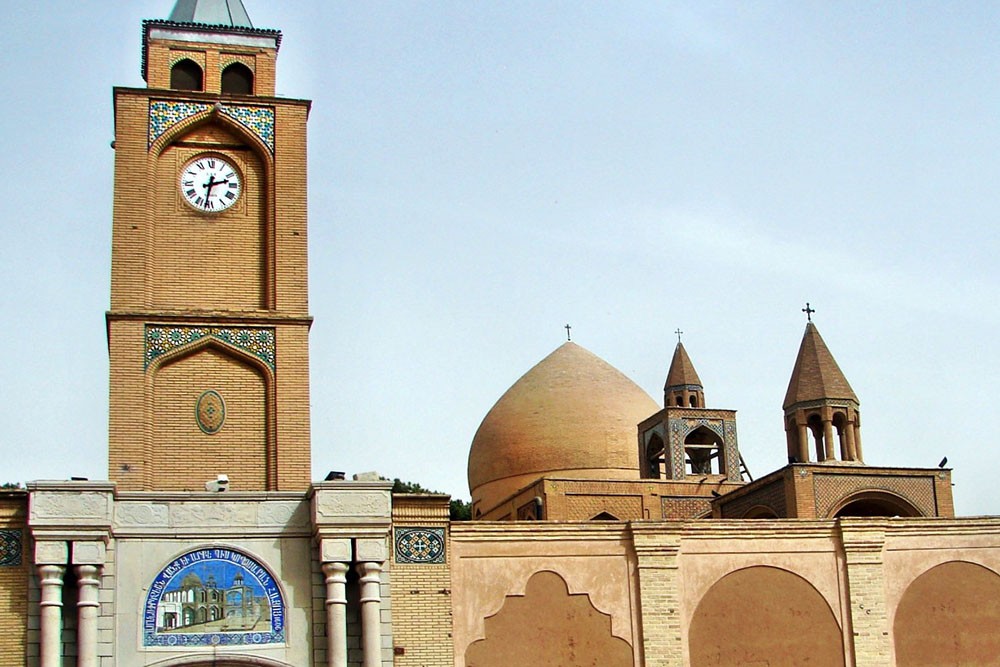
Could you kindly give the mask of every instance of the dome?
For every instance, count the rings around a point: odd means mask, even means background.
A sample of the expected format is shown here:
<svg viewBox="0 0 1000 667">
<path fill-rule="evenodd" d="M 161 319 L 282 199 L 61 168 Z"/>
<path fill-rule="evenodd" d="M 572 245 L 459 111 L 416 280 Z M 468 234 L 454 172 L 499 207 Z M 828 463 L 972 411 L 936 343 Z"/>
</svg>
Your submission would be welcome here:
<svg viewBox="0 0 1000 667">
<path fill-rule="evenodd" d="M 594 354 L 574 343 L 566 342 L 522 376 L 497 402 L 483 420 L 473 440 L 469 457 L 468 475 L 473 504 L 485 511 L 543 475 L 601 479 L 639 479 L 637 423 L 659 410 L 658 404 L 630 379 Z"/>
</svg>

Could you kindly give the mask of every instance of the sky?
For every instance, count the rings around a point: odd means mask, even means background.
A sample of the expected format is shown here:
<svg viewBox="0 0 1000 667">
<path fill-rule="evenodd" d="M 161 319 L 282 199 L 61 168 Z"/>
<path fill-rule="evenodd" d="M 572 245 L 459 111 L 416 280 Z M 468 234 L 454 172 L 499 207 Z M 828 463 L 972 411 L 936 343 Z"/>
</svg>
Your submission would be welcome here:
<svg viewBox="0 0 1000 667">
<path fill-rule="evenodd" d="M 995 438 L 1000 383 L 998 238 L 1000 142 L 1000 4 L 972 2 L 398 2 L 244 2 L 255 26 L 283 30 L 277 85 L 279 95 L 313 100 L 309 131 L 312 476 L 375 471 L 467 499 L 467 451 L 481 419 L 509 386 L 565 340 L 568 322 L 574 341 L 609 362 L 659 401 L 678 330 L 702 380 L 709 406 L 738 410 L 739 447 L 754 477 L 781 467 L 786 458 L 781 405 L 804 327 L 806 301 L 815 308 L 814 321 L 861 401 L 863 450 L 868 464 L 932 468 L 947 455 L 959 515 L 1000 513 L 1000 443 Z M 7 2 L 0 133 L 0 297 L 7 347 L 0 361 L 0 476 L 7 481 L 107 476 L 108 360 L 104 315 L 109 303 L 113 150 L 112 85 L 140 87 L 141 20 L 169 16 L 172 0 Z"/>
</svg>

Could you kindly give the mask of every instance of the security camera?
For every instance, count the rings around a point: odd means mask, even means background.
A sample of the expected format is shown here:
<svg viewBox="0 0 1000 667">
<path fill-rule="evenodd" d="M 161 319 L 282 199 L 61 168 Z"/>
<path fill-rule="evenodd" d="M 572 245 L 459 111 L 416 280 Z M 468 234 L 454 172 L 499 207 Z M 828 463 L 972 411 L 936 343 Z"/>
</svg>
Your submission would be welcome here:
<svg viewBox="0 0 1000 667">
<path fill-rule="evenodd" d="M 219 493 L 227 491 L 229 482 L 228 476 L 224 474 L 219 474 L 215 480 L 210 480 L 205 483 L 205 487 L 206 491 Z"/>
</svg>

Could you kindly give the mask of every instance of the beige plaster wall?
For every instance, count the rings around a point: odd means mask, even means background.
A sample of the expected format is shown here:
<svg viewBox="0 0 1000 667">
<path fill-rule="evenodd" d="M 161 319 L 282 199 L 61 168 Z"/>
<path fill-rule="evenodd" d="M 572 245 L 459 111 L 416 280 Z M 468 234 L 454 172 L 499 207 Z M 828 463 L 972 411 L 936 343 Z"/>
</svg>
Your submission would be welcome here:
<svg viewBox="0 0 1000 667">
<path fill-rule="evenodd" d="M 525 596 L 528 580 L 536 573 L 546 571 L 555 573 L 565 581 L 569 595 L 585 594 L 595 610 L 610 617 L 610 634 L 625 641 L 631 646 L 634 664 L 640 664 L 640 639 L 638 623 L 638 578 L 625 524 L 577 524 L 571 525 L 529 524 L 452 523 L 451 546 L 455 663 L 456 667 L 466 667 L 466 652 L 469 645 L 485 636 L 485 619 L 500 612 L 509 596 Z"/>
</svg>

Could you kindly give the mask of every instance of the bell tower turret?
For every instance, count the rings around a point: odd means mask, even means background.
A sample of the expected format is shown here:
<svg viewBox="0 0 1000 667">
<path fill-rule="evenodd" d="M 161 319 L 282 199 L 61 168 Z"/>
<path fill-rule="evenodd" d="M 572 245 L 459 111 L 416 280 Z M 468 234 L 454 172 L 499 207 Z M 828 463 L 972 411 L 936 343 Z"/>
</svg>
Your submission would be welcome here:
<svg viewBox="0 0 1000 667">
<path fill-rule="evenodd" d="M 826 462 L 839 460 L 862 463 L 859 403 L 858 398 L 810 318 L 807 324 L 791 376 L 783 405 L 789 462 L 806 463 L 810 461 L 810 435 L 815 446 L 816 462 Z"/>
</svg>

